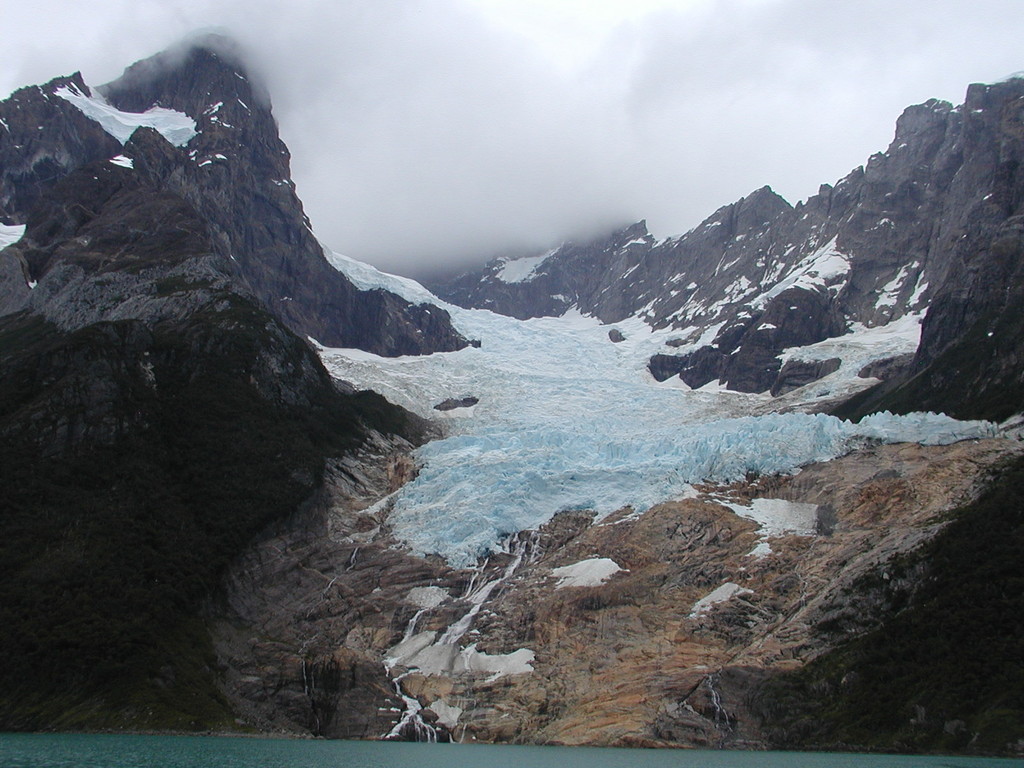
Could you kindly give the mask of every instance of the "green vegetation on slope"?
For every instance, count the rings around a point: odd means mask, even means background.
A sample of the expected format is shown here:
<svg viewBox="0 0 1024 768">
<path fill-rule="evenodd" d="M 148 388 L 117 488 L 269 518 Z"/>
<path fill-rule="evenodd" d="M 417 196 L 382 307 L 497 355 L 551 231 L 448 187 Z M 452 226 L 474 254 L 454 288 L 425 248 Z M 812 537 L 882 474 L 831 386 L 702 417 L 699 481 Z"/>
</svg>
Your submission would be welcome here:
<svg viewBox="0 0 1024 768">
<path fill-rule="evenodd" d="M 1008 753 L 1024 736 L 1024 460 L 1015 461 L 980 500 L 957 511 L 954 519 L 931 543 L 885 568 L 891 573 L 922 571 L 924 576 L 906 599 L 887 600 L 893 607 L 887 615 L 877 616 L 880 626 L 811 662 L 799 671 L 770 680 L 757 695 L 757 705 L 777 745 L 792 748 L 864 748 L 887 751 Z M 879 588 L 865 580 L 864 589 Z"/>
<path fill-rule="evenodd" d="M 1024 335 L 1024 311 L 1007 311 L 1000 313 L 987 313 L 965 330 L 960 338 L 946 349 L 920 373 L 906 381 L 884 382 L 854 396 L 832 411 L 839 418 L 858 420 L 868 414 L 884 410 L 899 413 L 918 411 L 943 412 L 960 419 L 983 419 L 1000 422 L 1024 410 L 1024 369 L 1018 342 Z"/>
<path fill-rule="evenodd" d="M 203 604 L 215 591 L 224 568 L 266 525 L 294 513 L 316 490 L 325 459 L 354 449 L 369 429 L 416 436 L 408 416 L 373 394 L 339 395 L 306 346 L 253 306 L 234 298 L 224 312 L 198 316 L 187 322 L 153 329 L 133 321 L 100 324 L 66 336 L 37 319 L 20 317 L 0 322 L 0 462 L 3 476 L 3 503 L 0 509 L 0 729 L 99 728 L 233 728 L 233 716 L 216 688 L 212 648 L 200 613 Z"/>
</svg>

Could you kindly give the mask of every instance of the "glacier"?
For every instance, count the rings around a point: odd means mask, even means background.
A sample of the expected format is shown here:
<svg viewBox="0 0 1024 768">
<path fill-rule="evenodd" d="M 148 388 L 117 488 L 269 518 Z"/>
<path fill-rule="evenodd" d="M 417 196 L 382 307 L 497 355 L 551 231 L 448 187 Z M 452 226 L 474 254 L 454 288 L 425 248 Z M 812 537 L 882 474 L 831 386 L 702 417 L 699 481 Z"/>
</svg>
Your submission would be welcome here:
<svg viewBox="0 0 1024 768">
<path fill-rule="evenodd" d="M 660 502 L 692 496 L 694 482 L 731 482 L 755 474 L 792 473 L 813 462 L 829 460 L 871 443 L 909 441 L 934 444 L 993 435 L 997 428 L 985 422 L 960 422 L 939 414 L 876 414 L 856 424 L 819 413 L 774 413 L 772 397 L 710 388 L 691 390 L 678 382 L 657 383 L 647 370 L 647 360 L 679 331 L 653 330 L 638 317 L 607 326 L 574 310 L 561 317 L 521 321 L 484 310 L 468 310 L 444 303 L 411 280 L 391 276 L 332 252 L 329 261 L 363 289 L 389 289 L 415 302 L 443 306 L 463 336 L 481 341 L 479 347 L 418 357 L 383 358 L 360 350 L 319 348 L 330 373 L 363 389 L 370 389 L 427 418 L 439 419 L 433 405 L 450 398 L 477 397 L 480 403 L 463 413 L 451 412 L 444 421 L 447 436 L 417 449 L 418 476 L 387 500 L 394 533 L 419 554 L 439 554 L 455 567 L 467 567 L 501 547 L 511 534 L 540 526 L 561 510 L 588 510 L 600 519 L 626 506 L 639 513 Z M 821 346 L 845 359 L 839 373 L 814 383 L 816 388 L 843 389 L 867 360 L 917 348 L 919 317 L 886 334 L 881 329 L 852 329 L 851 340 L 887 341 L 872 353 L 873 344 L 835 340 Z M 624 342 L 611 343 L 608 333 L 613 326 L 626 337 Z"/>
</svg>

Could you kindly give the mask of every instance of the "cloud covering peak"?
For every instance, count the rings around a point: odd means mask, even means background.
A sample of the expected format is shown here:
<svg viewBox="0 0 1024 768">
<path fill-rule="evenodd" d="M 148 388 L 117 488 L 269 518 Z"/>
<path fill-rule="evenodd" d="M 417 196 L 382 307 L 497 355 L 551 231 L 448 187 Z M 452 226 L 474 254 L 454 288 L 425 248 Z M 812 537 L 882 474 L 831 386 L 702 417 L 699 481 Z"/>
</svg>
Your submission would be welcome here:
<svg viewBox="0 0 1024 768">
<path fill-rule="evenodd" d="M 905 106 L 937 96 L 958 104 L 969 81 L 990 81 L 1022 68 L 1018 44 L 1024 25 L 1016 0 L 977 0 L 967 12 L 958 0 L 826 4 L 808 0 L 650 0 L 628 12 L 612 3 L 509 3 L 502 0 L 379 0 L 373 3 L 258 0 L 104 0 L 71 12 L 61 0 L 44 0 L 5 15 L 5 58 L 0 67 L 0 91 L 81 69 L 90 85 L 113 80 L 122 68 L 200 29 L 217 27 L 237 39 L 270 91 L 282 136 L 291 149 L 296 186 L 319 236 L 334 249 L 389 270 L 424 276 L 439 264 L 482 259 L 497 252 L 540 248 L 567 237 L 584 237 L 645 217 L 656 236 L 679 234 L 719 207 L 767 183 L 793 203 L 836 179 L 888 144 L 896 118 Z"/>
</svg>

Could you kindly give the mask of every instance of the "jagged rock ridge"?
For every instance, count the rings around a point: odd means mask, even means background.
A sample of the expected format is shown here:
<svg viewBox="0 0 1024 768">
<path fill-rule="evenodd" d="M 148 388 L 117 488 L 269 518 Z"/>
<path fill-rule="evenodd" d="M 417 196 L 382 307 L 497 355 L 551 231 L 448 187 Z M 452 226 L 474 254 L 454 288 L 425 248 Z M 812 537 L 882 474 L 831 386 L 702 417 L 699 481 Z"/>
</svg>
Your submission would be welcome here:
<svg viewBox="0 0 1024 768">
<path fill-rule="evenodd" d="M 823 184 L 818 194 L 793 207 L 767 187 L 715 212 L 699 226 L 682 236 L 656 242 L 642 221 L 591 243 L 568 243 L 543 256 L 517 261 L 496 260 L 482 270 L 434 287 L 439 295 L 459 305 L 487 308 L 518 317 L 557 315 L 573 306 L 610 324 L 636 315 L 656 328 L 678 328 L 679 338 L 651 363 L 652 373 L 660 379 L 676 376 L 695 389 L 715 380 L 737 391 L 780 393 L 821 371 L 784 372 L 780 353 L 844 334 L 853 326 L 882 326 L 906 315 L 926 312 L 920 349 L 912 364 L 886 386 L 888 392 L 913 379 L 909 395 L 871 402 L 907 409 L 912 402 L 964 416 L 1006 417 L 1024 406 L 1019 370 L 1021 258 L 1020 221 L 1024 188 L 1020 175 L 1024 79 L 1013 79 L 993 85 L 972 85 L 961 108 L 933 100 L 907 109 L 898 121 L 893 143 L 833 186 Z M 965 391 L 951 381 L 971 381 L 972 402 L 955 393 Z"/>
<path fill-rule="evenodd" d="M 18 91 L 0 107 L 5 130 L 0 132 L 0 221 L 6 224 L 30 224 L 38 202 L 54 183 L 85 164 L 122 156 L 152 189 L 181 199 L 209 228 L 209 250 L 223 261 L 220 269 L 302 336 L 310 336 L 327 345 L 363 348 L 384 355 L 419 354 L 460 348 L 466 344 L 441 308 L 415 305 L 384 291 L 360 291 L 327 263 L 304 215 L 289 174 L 289 153 L 279 138 L 266 94 L 253 83 L 226 40 L 207 37 L 130 67 L 122 78 L 97 90 L 114 108 L 138 114 L 154 107 L 175 110 L 195 121 L 197 135 L 178 148 L 155 131 L 140 128 L 124 146 L 58 92 L 68 90 L 89 98 L 92 92 L 78 75 Z M 22 250 L 33 248 L 31 226 L 27 240 L 5 255 L 2 271 L 14 285 L 3 286 L 8 297 L 0 312 L 8 313 L 29 306 L 36 310 L 44 303 L 27 289 L 31 282 L 53 293 L 45 284 L 56 279 L 37 264 L 25 267 L 25 278 L 17 285 L 17 263 Z"/>
</svg>

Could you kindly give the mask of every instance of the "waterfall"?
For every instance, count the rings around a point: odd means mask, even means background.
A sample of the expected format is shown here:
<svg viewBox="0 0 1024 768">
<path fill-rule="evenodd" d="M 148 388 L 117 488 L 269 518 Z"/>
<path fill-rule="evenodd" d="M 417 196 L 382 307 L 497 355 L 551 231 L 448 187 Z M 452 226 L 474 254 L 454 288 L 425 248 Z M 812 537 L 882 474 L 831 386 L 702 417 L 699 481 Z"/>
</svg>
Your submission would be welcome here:
<svg viewBox="0 0 1024 768">
<path fill-rule="evenodd" d="M 405 708 L 399 720 L 390 731 L 382 736 L 382 740 L 392 740 L 408 738 L 407 728 L 411 726 L 413 741 L 434 743 L 438 742 L 438 732 L 434 727 L 424 722 L 420 714 L 422 706 L 416 697 L 409 696 L 402 690 L 402 680 L 413 671 L 411 670 L 391 679 L 392 684 L 396 694 L 402 699 Z M 421 608 L 413 616 L 408 623 L 403 634 L 403 641 L 407 640 L 412 637 L 419 619 L 429 608 Z M 384 664 L 386 674 L 390 677 L 392 670 L 396 663 L 396 659 L 386 658 Z"/>
<path fill-rule="evenodd" d="M 717 684 L 719 673 L 715 673 L 705 678 L 706 684 L 711 697 L 711 701 L 715 711 L 714 716 L 715 727 L 721 729 L 731 730 L 731 717 L 724 707 L 720 695 L 715 686 Z"/>
<path fill-rule="evenodd" d="M 508 538 L 506 553 L 511 555 L 511 559 L 498 576 L 481 584 L 477 585 L 490 560 L 485 560 L 474 572 L 464 594 L 460 599 L 470 603 L 470 609 L 448 627 L 431 646 L 455 646 L 470 629 L 476 616 L 498 588 L 510 580 L 528 556 L 531 563 L 539 557 L 538 536 L 536 531 L 517 533 Z M 417 670 L 413 656 L 409 670 L 391 679 L 395 692 L 404 702 L 405 708 L 399 720 L 382 739 L 408 738 L 411 734 L 416 741 L 437 742 L 439 730 L 423 721 L 421 716 L 422 706 L 416 698 L 406 694 L 402 687 L 402 679 Z M 437 605 L 418 609 L 407 624 L 399 645 L 414 637 L 420 617 Z M 389 677 L 399 662 L 399 657 L 386 657 L 383 664 Z"/>
<path fill-rule="evenodd" d="M 432 726 L 423 721 L 421 716 L 422 706 L 417 698 L 406 695 L 402 689 L 401 681 L 411 672 L 407 672 L 393 679 L 392 683 L 396 693 L 403 701 L 405 705 L 405 710 L 399 720 L 389 732 L 381 737 L 384 740 L 408 739 L 408 727 L 411 726 L 412 730 L 413 741 L 420 742 L 436 743 L 438 739 L 438 731 Z M 391 670 L 385 664 L 386 669 Z"/>
<path fill-rule="evenodd" d="M 513 557 L 500 576 L 483 584 L 474 591 L 470 592 L 476 579 L 476 573 L 471 581 L 467 594 L 463 599 L 469 601 L 472 605 L 471 609 L 447 629 L 443 635 L 436 641 L 435 645 L 453 645 L 469 630 L 475 617 L 494 590 L 508 580 L 520 566 L 527 552 L 536 541 L 536 532 L 532 531 L 525 539 L 518 532 L 509 539 L 509 552 Z"/>
</svg>

